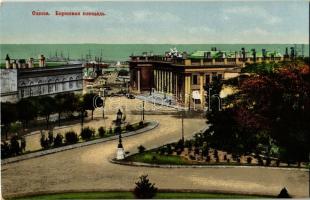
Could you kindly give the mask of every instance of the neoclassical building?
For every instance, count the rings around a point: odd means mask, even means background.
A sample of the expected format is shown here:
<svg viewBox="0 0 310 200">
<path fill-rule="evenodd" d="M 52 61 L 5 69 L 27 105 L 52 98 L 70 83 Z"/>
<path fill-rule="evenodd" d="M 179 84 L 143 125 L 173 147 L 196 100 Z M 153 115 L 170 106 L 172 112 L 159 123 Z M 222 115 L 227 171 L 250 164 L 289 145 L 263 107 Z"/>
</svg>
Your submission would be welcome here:
<svg viewBox="0 0 310 200">
<path fill-rule="evenodd" d="M 14 102 L 18 101 L 20 99 L 32 96 L 53 95 L 66 92 L 82 92 L 83 88 L 83 68 L 81 64 L 75 65 L 65 65 L 53 67 L 45 67 L 25 68 L 5 69 L 1 69 L 1 101 L 3 102 L 7 101 Z"/>
<path fill-rule="evenodd" d="M 255 51 L 247 52 L 243 49 L 239 52 L 233 52 L 217 51 L 215 48 L 210 51 L 197 51 L 189 55 L 185 53 L 179 53 L 175 51 L 167 52 L 163 55 L 157 55 L 147 54 L 135 56 L 131 56 L 129 61 L 130 73 L 130 88 L 133 93 L 155 93 L 158 97 L 158 94 L 175 102 L 189 107 L 194 106 L 204 108 L 205 106 L 207 93 L 206 88 L 214 79 L 226 79 L 237 76 L 246 63 L 267 62 L 278 62 L 284 60 L 287 56 L 283 56 L 277 52 L 262 51 L 262 53 L 256 53 Z"/>
</svg>

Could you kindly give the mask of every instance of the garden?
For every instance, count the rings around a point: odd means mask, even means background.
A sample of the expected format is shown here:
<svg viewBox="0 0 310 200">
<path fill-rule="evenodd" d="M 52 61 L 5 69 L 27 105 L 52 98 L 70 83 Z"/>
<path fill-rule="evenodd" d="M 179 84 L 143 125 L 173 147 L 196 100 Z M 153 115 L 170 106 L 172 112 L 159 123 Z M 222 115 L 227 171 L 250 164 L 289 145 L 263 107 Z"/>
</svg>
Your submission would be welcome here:
<svg viewBox="0 0 310 200">
<path fill-rule="evenodd" d="M 210 108 L 206 115 L 208 121 L 209 127 L 205 132 L 196 134 L 193 138 L 185 141 L 181 140 L 149 151 L 139 150 L 140 153 L 126 158 L 126 161 L 133 162 L 143 162 L 152 164 L 195 165 L 240 165 L 286 167 L 296 167 L 309 168 L 310 137 L 309 133 L 310 127 L 310 75 L 309 65 L 303 61 L 297 60 L 294 62 L 284 62 L 279 64 L 271 63 L 264 63 L 254 67 L 251 65 L 244 67 L 240 76 L 232 79 L 221 81 L 214 80 L 208 87 L 212 88 L 213 93 L 220 93 L 223 87 L 230 87 L 234 88 L 234 93 L 222 99 L 222 107 L 220 110 L 218 106 L 218 98 L 211 98 Z M 205 91 L 209 91 L 207 87 Z"/>
</svg>

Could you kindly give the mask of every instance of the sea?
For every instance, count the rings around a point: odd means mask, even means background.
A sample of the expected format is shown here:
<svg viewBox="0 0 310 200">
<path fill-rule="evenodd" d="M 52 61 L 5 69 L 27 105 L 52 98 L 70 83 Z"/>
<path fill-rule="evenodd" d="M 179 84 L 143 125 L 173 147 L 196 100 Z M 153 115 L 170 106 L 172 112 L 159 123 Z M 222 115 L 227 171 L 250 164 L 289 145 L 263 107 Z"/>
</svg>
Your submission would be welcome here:
<svg viewBox="0 0 310 200">
<path fill-rule="evenodd" d="M 265 49 L 268 51 L 278 51 L 284 55 L 286 48 L 295 47 L 299 55 L 309 56 L 309 44 L 237 44 L 0 44 L 0 62 L 4 64 L 6 55 L 8 53 L 11 59 L 20 59 L 37 58 L 43 54 L 46 58 L 59 57 L 69 58 L 71 60 L 85 59 L 89 54 L 92 60 L 96 57 L 101 57 L 105 61 L 127 61 L 131 55 L 140 55 L 144 52 L 150 52 L 161 55 L 175 47 L 178 51 L 183 52 L 191 53 L 198 50 L 211 50 L 212 47 L 216 47 L 218 50 L 227 51 L 240 51 L 242 47 L 247 50 L 256 49 L 257 52 Z"/>
</svg>

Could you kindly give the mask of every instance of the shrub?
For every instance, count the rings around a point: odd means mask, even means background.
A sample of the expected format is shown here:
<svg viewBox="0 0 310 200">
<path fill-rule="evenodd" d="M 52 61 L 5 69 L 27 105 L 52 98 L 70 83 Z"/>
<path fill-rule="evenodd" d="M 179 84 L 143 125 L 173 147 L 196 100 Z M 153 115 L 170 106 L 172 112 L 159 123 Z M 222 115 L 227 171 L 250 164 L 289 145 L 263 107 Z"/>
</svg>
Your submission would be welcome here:
<svg viewBox="0 0 310 200">
<path fill-rule="evenodd" d="M 276 162 L 276 166 L 279 167 L 280 166 L 280 162 L 279 158 Z"/>
<path fill-rule="evenodd" d="M 181 138 L 177 143 L 175 147 L 175 148 L 177 151 L 181 151 L 181 153 L 184 149 L 184 142 Z"/>
<path fill-rule="evenodd" d="M 1 159 L 2 159 L 9 157 L 11 155 L 10 146 L 5 140 L 2 144 L 1 142 Z"/>
<path fill-rule="evenodd" d="M 195 155 L 198 155 L 199 153 L 199 148 L 197 147 L 195 147 L 194 152 Z"/>
<path fill-rule="evenodd" d="M 206 162 L 210 162 L 211 159 L 209 155 L 206 157 Z"/>
<path fill-rule="evenodd" d="M 42 148 L 44 149 L 48 148 L 49 144 L 49 143 L 48 139 L 46 139 L 44 134 L 41 134 L 40 143 Z"/>
<path fill-rule="evenodd" d="M 18 136 L 13 136 L 10 141 L 11 145 L 11 149 L 10 147 L 12 155 L 19 155 L 21 152 L 21 148 L 18 141 Z"/>
<path fill-rule="evenodd" d="M 159 150 L 159 154 L 164 155 L 166 152 L 166 148 L 164 147 L 160 147 Z"/>
<path fill-rule="evenodd" d="M 271 158 L 270 160 L 269 156 L 266 160 L 266 164 L 265 162 L 266 166 L 270 166 L 271 162 Z"/>
<path fill-rule="evenodd" d="M 252 160 L 252 157 L 247 157 L 247 163 L 250 164 L 251 164 Z"/>
<path fill-rule="evenodd" d="M 168 144 L 166 148 L 166 151 L 168 155 L 171 155 L 173 152 L 171 146 L 171 144 Z"/>
<path fill-rule="evenodd" d="M 104 127 L 103 128 L 102 126 L 98 128 L 98 133 L 101 138 L 104 137 L 106 131 Z"/>
<path fill-rule="evenodd" d="M 95 132 L 95 130 L 88 127 L 86 127 L 82 129 L 81 134 L 80 134 L 82 139 L 85 140 L 89 140 L 94 136 Z"/>
<path fill-rule="evenodd" d="M 136 186 L 133 192 L 135 197 L 139 199 L 150 199 L 154 197 L 156 195 L 157 189 L 154 185 L 155 185 L 154 183 L 150 183 L 148 177 L 147 179 L 147 175 L 143 175 L 139 177 L 140 180 L 134 184 L 136 184 Z"/>
<path fill-rule="evenodd" d="M 192 147 L 192 143 L 191 140 L 186 140 L 184 144 L 184 147 L 188 148 L 190 151 Z"/>
<path fill-rule="evenodd" d="M 218 151 L 216 150 L 214 150 L 214 158 L 217 158 L 215 159 L 219 158 L 218 153 Z"/>
<path fill-rule="evenodd" d="M 196 159 L 195 156 L 191 155 L 189 155 L 190 160 L 195 160 Z"/>
<path fill-rule="evenodd" d="M 134 131 L 134 128 L 131 124 L 127 124 L 125 128 L 127 130 L 125 131 L 131 132 L 129 131 Z"/>
<path fill-rule="evenodd" d="M 141 145 L 137 147 L 139 148 L 138 149 L 139 153 L 143 153 L 145 151 L 145 147 Z"/>
<path fill-rule="evenodd" d="M 21 140 L 21 151 L 25 151 L 26 145 L 26 141 L 24 137 L 22 137 Z"/>
<path fill-rule="evenodd" d="M 113 130 L 111 126 L 108 133 L 110 135 L 114 134 L 113 133 Z"/>
<path fill-rule="evenodd" d="M 278 196 L 276 197 L 281 198 L 291 198 L 291 197 L 288 192 L 286 188 L 283 188 L 280 192 Z"/>
<path fill-rule="evenodd" d="M 227 159 L 227 163 L 230 163 L 230 159 Z"/>
<path fill-rule="evenodd" d="M 219 157 L 217 157 L 216 160 L 216 162 L 219 162 Z"/>
<path fill-rule="evenodd" d="M 139 128 L 142 128 L 144 125 L 143 121 L 140 121 L 139 124 Z"/>
<path fill-rule="evenodd" d="M 51 146 L 52 146 L 53 142 L 54 142 L 53 131 L 49 131 L 48 134 L 48 145 Z"/>
<path fill-rule="evenodd" d="M 63 136 L 59 133 L 58 133 L 55 138 L 54 141 L 54 147 L 59 147 L 63 145 Z"/>
<path fill-rule="evenodd" d="M 264 165 L 263 161 L 261 157 L 258 157 L 258 165 L 263 166 Z"/>
<path fill-rule="evenodd" d="M 76 132 L 72 131 L 69 131 L 65 133 L 65 137 L 67 145 L 68 144 L 73 144 L 77 143 L 79 139 L 78 140 L 78 136 Z"/>
</svg>

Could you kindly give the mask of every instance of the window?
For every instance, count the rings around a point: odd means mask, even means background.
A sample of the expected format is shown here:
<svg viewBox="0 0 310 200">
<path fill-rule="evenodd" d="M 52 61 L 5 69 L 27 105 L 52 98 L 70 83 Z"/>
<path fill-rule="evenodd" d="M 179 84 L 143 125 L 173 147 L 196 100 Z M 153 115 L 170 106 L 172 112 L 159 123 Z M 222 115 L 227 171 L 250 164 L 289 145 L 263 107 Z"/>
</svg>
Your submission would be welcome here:
<svg viewBox="0 0 310 200">
<path fill-rule="evenodd" d="M 80 86 L 80 82 L 79 84 L 80 78 L 80 76 L 77 76 L 76 79 L 76 87 L 79 88 Z"/>
<path fill-rule="evenodd" d="M 57 78 L 55 81 L 55 92 L 58 92 L 58 84 L 59 80 Z"/>
<path fill-rule="evenodd" d="M 62 91 L 65 91 L 66 89 L 66 78 L 63 79 L 62 87 Z"/>
<path fill-rule="evenodd" d="M 72 89 L 73 87 L 73 79 L 74 78 L 70 77 L 69 82 L 69 88 Z"/>
<path fill-rule="evenodd" d="M 48 84 L 48 93 L 52 93 L 53 91 L 52 81 L 53 80 L 49 79 Z"/>
<path fill-rule="evenodd" d="M 24 89 L 25 85 L 25 83 L 23 81 L 21 84 L 21 97 L 22 99 L 25 95 Z"/>
<path fill-rule="evenodd" d="M 33 96 L 33 93 L 32 88 L 33 82 L 31 81 L 29 85 L 29 96 Z"/>
<path fill-rule="evenodd" d="M 41 95 L 42 94 L 41 87 L 42 81 L 40 79 L 38 82 L 38 94 Z"/>
<path fill-rule="evenodd" d="M 192 83 L 193 85 L 197 85 L 198 83 L 198 76 L 197 75 L 193 75 L 192 78 Z"/>
</svg>

